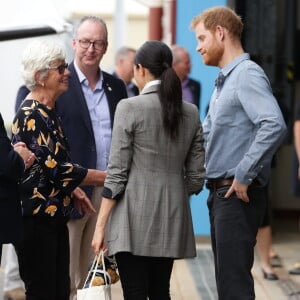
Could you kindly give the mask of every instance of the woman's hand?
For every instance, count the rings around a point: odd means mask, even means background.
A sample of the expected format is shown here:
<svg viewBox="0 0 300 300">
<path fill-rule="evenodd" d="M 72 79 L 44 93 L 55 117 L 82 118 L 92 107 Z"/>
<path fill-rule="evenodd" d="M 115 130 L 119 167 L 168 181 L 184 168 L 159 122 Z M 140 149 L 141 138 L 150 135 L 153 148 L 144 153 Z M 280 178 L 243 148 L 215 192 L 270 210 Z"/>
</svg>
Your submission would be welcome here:
<svg viewBox="0 0 300 300">
<path fill-rule="evenodd" d="M 96 211 L 92 204 L 90 200 L 87 196 L 86 193 L 80 188 L 78 187 L 74 189 L 72 193 L 72 198 L 74 199 L 76 207 L 81 214 L 84 212 L 86 214 L 91 214 L 96 212 Z"/>
<path fill-rule="evenodd" d="M 112 210 L 116 204 L 116 200 L 103 197 L 102 198 L 100 208 L 98 215 L 97 221 L 91 246 L 94 250 L 95 254 L 97 255 L 99 254 L 101 250 L 106 251 L 108 250 L 105 244 L 105 230 L 107 222 Z"/>
<path fill-rule="evenodd" d="M 96 224 L 96 226 L 93 237 L 91 247 L 92 245 L 92 249 L 93 248 L 96 255 L 100 255 L 99 254 L 102 249 L 105 253 L 107 250 L 107 249 L 104 242 L 105 232 L 104 228 L 98 228 Z"/>
<path fill-rule="evenodd" d="M 27 169 L 32 166 L 33 163 L 36 157 L 34 153 L 29 150 L 26 146 L 26 144 L 22 142 L 19 142 L 13 145 L 14 149 L 21 157 L 24 161 L 25 167 Z"/>
</svg>

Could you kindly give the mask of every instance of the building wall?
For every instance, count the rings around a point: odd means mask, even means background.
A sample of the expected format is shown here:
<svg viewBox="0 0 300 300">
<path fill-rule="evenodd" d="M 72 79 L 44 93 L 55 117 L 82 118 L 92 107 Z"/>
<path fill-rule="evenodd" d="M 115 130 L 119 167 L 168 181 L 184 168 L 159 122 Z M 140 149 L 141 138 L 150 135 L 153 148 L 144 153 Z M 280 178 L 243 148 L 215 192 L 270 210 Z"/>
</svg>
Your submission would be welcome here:
<svg viewBox="0 0 300 300">
<path fill-rule="evenodd" d="M 202 62 L 201 56 L 196 51 L 196 46 L 197 44 L 194 32 L 190 30 L 190 23 L 193 17 L 199 14 L 203 10 L 209 7 L 219 5 L 226 5 L 226 0 L 203 0 L 199 1 L 191 0 L 177 0 L 177 12 L 176 43 L 182 45 L 188 49 L 191 57 L 192 66 L 191 77 L 192 77 L 200 81 L 202 90 L 200 104 L 200 117 L 203 121 L 214 85 L 214 81 L 217 75 L 218 68 L 205 66 Z M 209 235 L 209 225 L 208 212 L 206 204 L 206 200 L 208 195 L 208 190 L 205 188 L 199 195 L 191 197 L 191 205 L 195 235 Z"/>
</svg>

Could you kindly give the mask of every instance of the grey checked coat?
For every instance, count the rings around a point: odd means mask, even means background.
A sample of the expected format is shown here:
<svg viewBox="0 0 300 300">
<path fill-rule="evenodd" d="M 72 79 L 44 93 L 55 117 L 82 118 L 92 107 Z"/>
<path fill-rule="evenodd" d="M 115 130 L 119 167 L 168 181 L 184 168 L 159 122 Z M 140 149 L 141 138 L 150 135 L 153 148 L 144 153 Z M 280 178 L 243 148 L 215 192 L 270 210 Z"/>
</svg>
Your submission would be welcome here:
<svg viewBox="0 0 300 300">
<path fill-rule="evenodd" d="M 200 192 L 203 186 L 204 174 L 204 154 L 202 130 L 197 109 L 195 105 L 183 102 L 183 120 L 180 126 L 179 140 L 172 141 L 164 132 L 161 115 L 161 107 L 157 93 L 158 85 L 148 87 L 138 96 L 120 100 L 116 110 L 111 149 L 105 188 L 111 191 L 112 197 L 119 199 L 113 210 L 107 227 L 106 240 L 110 256 L 124 250 L 136 255 L 158 257 L 187 258 L 196 256 L 195 244 L 189 200 L 189 195 Z"/>
</svg>

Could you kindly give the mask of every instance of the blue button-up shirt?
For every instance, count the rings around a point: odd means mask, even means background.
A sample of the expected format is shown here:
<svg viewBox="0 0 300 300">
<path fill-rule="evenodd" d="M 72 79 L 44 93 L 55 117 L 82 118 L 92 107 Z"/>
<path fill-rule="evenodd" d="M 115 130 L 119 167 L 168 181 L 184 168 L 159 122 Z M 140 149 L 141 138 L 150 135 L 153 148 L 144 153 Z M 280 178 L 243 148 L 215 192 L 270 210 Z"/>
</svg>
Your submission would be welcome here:
<svg viewBox="0 0 300 300">
<path fill-rule="evenodd" d="M 277 102 L 272 93 L 269 81 L 264 72 L 257 64 L 250 60 L 249 55 L 244 53 L 225 66 L 221 71 L 225 77 L 225 81 L 219 79 L 218 84 L 214 90 L 211 99 L 208 114 L 203 123 L 206 153 L 206 177 L 211 179 L 235 177 L 238 182 L 249 185 L 256 178 L 261 184 L 265 184 L 269 181 L 271 159 L 277 148 L 282 141 L 286 131 L 286 126 Z"/>
<path fill-rule="evenodd" d="M 97 163 L 96 168 L 99 170 L 106 170 L 109 157 L 110 148 L 111 142 L 111 123 L 108 102 L 103 86 L 102 72 L 94 90 L 91 90 L 88 80 L 85 76 L 75 64 L 75 66 L 81 85 L 82 89 L 88 108 L 92 124 L 95 139 L 97 155 Z"/>
</svg>

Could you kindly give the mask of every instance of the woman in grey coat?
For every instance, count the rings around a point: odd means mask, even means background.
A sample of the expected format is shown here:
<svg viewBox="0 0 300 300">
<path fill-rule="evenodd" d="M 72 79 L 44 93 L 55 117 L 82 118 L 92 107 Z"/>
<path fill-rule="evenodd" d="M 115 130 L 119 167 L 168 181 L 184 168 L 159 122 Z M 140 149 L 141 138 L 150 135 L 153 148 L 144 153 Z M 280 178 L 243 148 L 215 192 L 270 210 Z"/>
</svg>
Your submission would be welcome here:
<svg viewBox="0 0 300 300">
<path fill-rule="evenodd" d="M 92 244 L 96 254 L 103 249 L 108 249 L 108 254 L 116 257 L 125 300 L 170 299 L 169 284 L 174 259 L 196 257 L 195 244 L 189 200 L 189 195 L 199 193 L 202 189 L 204 177 L 204 154 L 202 130 L 196 106 L 182 101 L 182 93 L 180 80 L 172 68 L 172 53 L 167 45 L 159 41 L 147 41 L 137 52 L 135 58 L 134 75 L 141 92 L 139 96 L 121 100 L 117 106 L 107 175 L 102 196 L 102 200 Z"/>
</svg>

